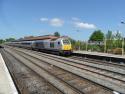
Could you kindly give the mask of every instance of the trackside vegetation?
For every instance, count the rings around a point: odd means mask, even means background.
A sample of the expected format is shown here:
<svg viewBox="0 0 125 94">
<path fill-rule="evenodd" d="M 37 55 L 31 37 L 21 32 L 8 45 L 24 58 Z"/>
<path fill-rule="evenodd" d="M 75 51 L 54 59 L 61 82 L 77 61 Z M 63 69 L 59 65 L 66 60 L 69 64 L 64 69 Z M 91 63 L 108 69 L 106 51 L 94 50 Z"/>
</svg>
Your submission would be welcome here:
<svg viewBox="0 0 125 94">
<path fill-rule="evenodd" d="M 125 39 L 122 35 L 121 32 L 117 31 L 114 33 L 114 32 L 110 30 L 105 34 L 100 30 L 97 30 L 93 32 L 90 37 L 88 41 L 83 41 L 77 40 L 77 41 L 73 39 L 70 39 L 72 44 L 73 49 L 76 50 L 80 50 L 91 51 L 104 52 L 108 53 L 121 54 L 125 54 L 123 53 L 125 50 Z"/>
</svg>

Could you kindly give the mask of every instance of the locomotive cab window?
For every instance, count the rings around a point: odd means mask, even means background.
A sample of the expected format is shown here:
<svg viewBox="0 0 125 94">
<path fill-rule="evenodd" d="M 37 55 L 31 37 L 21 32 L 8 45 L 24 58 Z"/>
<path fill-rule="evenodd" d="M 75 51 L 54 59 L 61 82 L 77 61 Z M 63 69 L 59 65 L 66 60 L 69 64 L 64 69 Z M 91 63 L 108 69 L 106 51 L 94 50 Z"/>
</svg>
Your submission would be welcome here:
<svg viewBox="0 0 125 94">
<path fill-rule="evenodd" d="M 63 40 L 63 44 L 70 44 L 69 40 Z"/>
</svg>

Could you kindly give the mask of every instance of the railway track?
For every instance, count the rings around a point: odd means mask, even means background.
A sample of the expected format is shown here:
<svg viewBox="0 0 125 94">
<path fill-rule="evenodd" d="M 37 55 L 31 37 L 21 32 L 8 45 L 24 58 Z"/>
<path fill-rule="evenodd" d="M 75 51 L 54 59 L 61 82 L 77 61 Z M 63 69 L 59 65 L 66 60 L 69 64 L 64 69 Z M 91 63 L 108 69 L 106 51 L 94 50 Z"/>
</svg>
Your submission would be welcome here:
<svg viewBox="0 0 125 94">
<path fill-rule="evenodd" d="M 98 61 L 97 63 L 96 62 L 92 62 L 92 61 L 89 62 L 89 60 L 88 61 L 84 63 L 85 62 L 81 62 L 74 60 L 76 61 L 69 59 L 68 59 L 58 56 L 47 54 L 39 52 L 31 51 L 32 53 L 43 56 L 43 57 L 48 56 L 46 57 L 60 62 L 64 62 L 64 60 L 67 62 L 72 62 L 77 64 L 74 64 L 75 65 L 74 66 L 79 64 L 79 65 L 81 68 L 80 64 L 81 65 L 87 66 L 92 68 L 92 67 L 97 69 L 97 68 L 101 70 L 106 70 L 106 71 L 114 73 L 120 75 L 120 74 L 123 75 L 125 74 L 124 71 L 125 73 L 125 67 L 123 66 L 117 68 L 117 64 L 116 66 L 112 66 L 111 64 L 111 67 L 108 63 L 108 65 L 102 64 L 98 64 Z M 68 63 L 71 65 L 73 65 L 72 63 Z M 30 50 L 25 50 L 28 51 L 30 52 Z M 87 64 L 87 63 L 92 63 L 91 64 Z M 96 63 L 96 64 L 93 64 L 94 63 Z"/>
<path fill-rule="evenodd" d="M 65 58 L 62 57 L 49 54 L 42 53 L 42 55 L 50 57 L 58 58 L 60 60 L 64 60 L 70 62 L 79 63 L 77 64 L 85 65 L 93 67 L 96 67 L 101 69 L 108 70 L 113 72 L 117 72 L 124 75 L 125 73 L 125 66 L 120 64 L 116 64 L 109 62 L 111 63 L 106 62 L 106 64 L 103 60 L 103 62 L 96 60 L 90 60 L 92 59 L 88 60 L 88 59 L 84 61 L 77 59 L 80 57 L 75 58 L 69 57 L 72 59 L 67 59 L 64 57 Z M 36 52 L 34 52 L 36 51 L 32 52 L 38 55 L 38 53 L 39 53 L 40 56 L 41 52 Z M 78 62 L 81 61 L 83 62 Z M 29 49 L 28 51 L 30 51 Z M 75 60 L 72 60 L 73 59 Z"/>
<path fill-rule="evenodd" d="M 69 71 L 80 76 L 92 81 L 106 87 L 112 90 L 115 90 L 122 93 L 124 92 L 124 87 L 125 87 L 124 85 L 125 81 L 124 76 L 119 73 L 107 70 L 101 69 L 102 68 L 97 69 L 97 66 L 95 70 L 94 67 L 91 67 L 91 68 L 87 66 L 83 65 L 84 64 L 79 62 L 75 63 L 74 60 L 68 59 L 62 57 L 51 55 L 50 55 L 43 53 L 39 53 L 37 52 L 24 49 L 23 50 L 21 49 L 14 49 L 19 52 L 18 53 L 18 54 L 22 54 L 25 58 L 28 56 L 29 56 L 33 58 L 35 58 L 31 60 L 33 61 L 34 59 L 40 60 L 41 62 L 41 60 L 45 62 L 55 66 L 58 67 L 59 67 L 66 70 L 67 71 Z M 52 63 L 55 62 L 56 62 L 56 64 Z M 41 59 L 41 57 L 45 57 L 43 58 Z M 122 70 L 121 73 L 123 72 Z M 25 56 L 24 55 L 25 54 Z"/>
<path fill-rule="evenodd" d="M 74 66 L 81 69 L 88 71 L 97 73 L 97 71 L 100 76 L 100 74 L 108 77 L 113 78 L 120 81 L 125 82 L 125 76 L 122 76 L 124 75 L 116 72 L 115 72 L 107 70 L 106 70 L 99 68 L 85 65 L 81 64 L 76 64 L 68 62 L 67 63 L 67 59 L 66 62 L 63 60 L 58 60 L 54 55 L 54 59 L 53 56 L 51 56 L 47 54 L 43 54 L 42 58 L 43 57 L 48 58 L 54 60 L 58 62 L 64 63 L 69 65 Z M 37 53 L 36 52 L 36 54 L 37 54 Z M 41 55 L 41 54 L 40 53 L 40 55 Z M 82 65 L 82 66 L 81 67 L 81 65 Z M 116 77 L 116 75 L 117 75 L 117 76 Z"/>
<path fill-rule="evenodd" d="M 112 66 L 113 66 L 125 69 L 125 63 L 121 62 L 113 62 L 104 60 L 100 60 L 88 58 L 80 56 L 76 56 L 74 55 L 67 58 L 78 60 L 83 61 L 90 63 L 94 63 L 103 65 Z"/>
<path fill-rule="evenodd" d="M 15 58 L 10 54 L 4 50 L 0 50 L 1 54 L 2 52 L 2 56 L 3 56 L 6 63 L 13 79 L 15 83 L 15 85 L 16 85 L 19 92 L 17 93 L 22 94 L 63 94 L 63 93 L 51 84 L 49 83 L 44 79 L 37 74 L 26 66 L 21 62 Z"/>
<path fill-rule="evenodd" d="M 18 54 L 14 51 L 12 52 L 8 50 L 6 50 L 10 53 L 14 53 L 12 55 L 17 59 L 24 64 L 29 68 L 38 74 L 45 79 L 51 84 L 59 90 L 65 94 L 83 94 L 81 93 L 77 90 L 74 88 L 73 88 L 69 85 L 60 79 L 56 77 L 54 76 L 56 75 L 53 75 L 46 70 L 44 69 L 45 68 L 48 68 L 49 67 L 50 69 L 50 66 L 45 66 L 44 64 L 44 66 L 44 68 L 42 67 L 34 63 L 33 61 L 26 57 L 25 58 L 23 54 L 23 56 Z M 36 60 L 35 62 L 37 62 Z"/>
<path fill-rule="evenodd" d="M 18 48 L 18 51 L 14 49 L 10 51 L 9 49 L 4 49 L 7 51 L 12 54 L 17 58 L 21 58 L 20 59 L 24 64 L 26 61 L 27 66 L 31 68 L 33 65 L 34 67 L 32 69 L 36 68 L 35 69 L 34 71 L 37 72 L 41 70 L 42 69 L 48 73 L 54 76 L 53 77 L 55 77 L 52 82 L 52 79 L 52 77 L 50 82 L 50 80 L 48 76 L 45 79 L 49 80 L 50 83 L 52 84 L 64 93 L 67 94 L 84 94 L 82 93 L 89 94 L 113 94 L 113 91 L 111 89 L 103 87 L 102 85 L 98 85 L 98 84 L 86 79 L 79 76 L 69 71 L 64 68 L 61 68 L 69 65 L 65 65 L 61 67 L 57 66 L 59 62 L 56 62 L 56 61 L 53 63 L 53 60 L 45 58 L 46 57 L 40 57 L 38 60 L 39 55 L 38 55 L 34 57 L 32 53 L 27 51 L 28 52 L 24 51 L 24 52 L 19 50 Z M 58 83 L 57 85 L 57 81 L 54 81 L 54 79 L 59 79 L 61 83 Z M 64 88 L 66 84 L 67 88 Z M 56 86 L 55 83 L 52 83 L 55 82 L 56 82 Z M 43 75 L 44 74 L 40 75 L 43 76 Z M 45 61 L 48 60 L 50 61 Z M 51 61 L 52 63 L 50 63 Z"/>
<path fill-rule="evenodd" d="M 77 58 L 78 59 L 74 58 L 74 61 L 72 57 L 72 59 L 69 58 L 67 59 L 64 57 L 57 56 L 49 54 L 39 52 L 30 50 L 22 49 L 27 51 L 30 52 L 31 52 L 35 54 L 43 56 L 47 56 L 47 58 L 51 58 L 50 57 L 60 60 L 65 60 L 66 62 L 70 62 L 77 63 L 77 64 L 89 66 L 102 69 L 112 71 L 110 72 L 120 73 L 118 74 L 123 74 L 124 76 L 125 72 L 125 66 L 124 66 L 117 64 L 110 64 L 112 65 L 108 64 L 108 65 L 104 63 L 103 64 L 100 60 L 100 64 L 99 62 L 92 62 L 92 60 L 88 61 L 90 60 L 79 62 L 81 61 Z"/>
</svg>

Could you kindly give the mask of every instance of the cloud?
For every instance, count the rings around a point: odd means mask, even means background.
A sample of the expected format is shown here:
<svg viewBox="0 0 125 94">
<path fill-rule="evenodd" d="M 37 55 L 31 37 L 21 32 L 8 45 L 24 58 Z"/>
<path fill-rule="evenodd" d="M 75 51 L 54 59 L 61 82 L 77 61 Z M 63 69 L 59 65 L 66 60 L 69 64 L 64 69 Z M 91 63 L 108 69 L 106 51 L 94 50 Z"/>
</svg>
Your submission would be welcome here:
<svg viewBox="0 0 125 94">
<path fill-rule="evenodd" d="M 64 21 L 58 18 L 54 18 L 50 20 L 50 25 L 58 27 L 63 26 L 64 22 Z"/>
<path fill-rule="evenodd" d="M 80 21 L 80 19 L 76 17 L 73 17 L 71 18 L 72 20 L 70 24 L 74 24 L 75 27 L 81 29 L 96 29 L 96 26 L 93 24 L 87 23 Z M 45 23 L 54 27 L 60 27 L 64 25 L 64 20 L 63 20 L 59 18 L 54 18 L 50 19 L 45 17 L 41 18 L 40 17 L 40 21 L 43 23 Z"/>
<path fill-rule="evenodd" d="M 48 18 L 40 18 L 40 21 L 43 22 L 47 22 L 48 20 Z"/>
<path fill-rule="evenodd" d="M 46 22 L 50 25 L 55 27 L 59 27 L 63 26 L 64 22 L 62 19 L 56 18 L 49 19 L 47 18 L 40 18 L 41 23 L 42 22 Z"/>
<path fill-rule="evenodd" d="M 93 24 L 86 23 L 82 22 L 76 22 L 74 23 L 75 27 L 83 29 L 96 29 L 96 26 Z"/>
</svg>

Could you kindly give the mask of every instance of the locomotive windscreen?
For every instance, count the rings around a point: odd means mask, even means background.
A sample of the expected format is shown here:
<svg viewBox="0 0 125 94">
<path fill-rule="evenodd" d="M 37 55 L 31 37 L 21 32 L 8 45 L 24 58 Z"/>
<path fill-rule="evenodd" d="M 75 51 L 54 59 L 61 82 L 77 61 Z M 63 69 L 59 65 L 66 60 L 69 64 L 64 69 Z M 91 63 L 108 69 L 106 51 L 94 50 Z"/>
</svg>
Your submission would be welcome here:
<svg viewBox="0 0 125 94">
<path fill-rule="evenodd" d="M 70 44 L 69 40 L 63 40 L 63 44 Z"/>
</svg>

